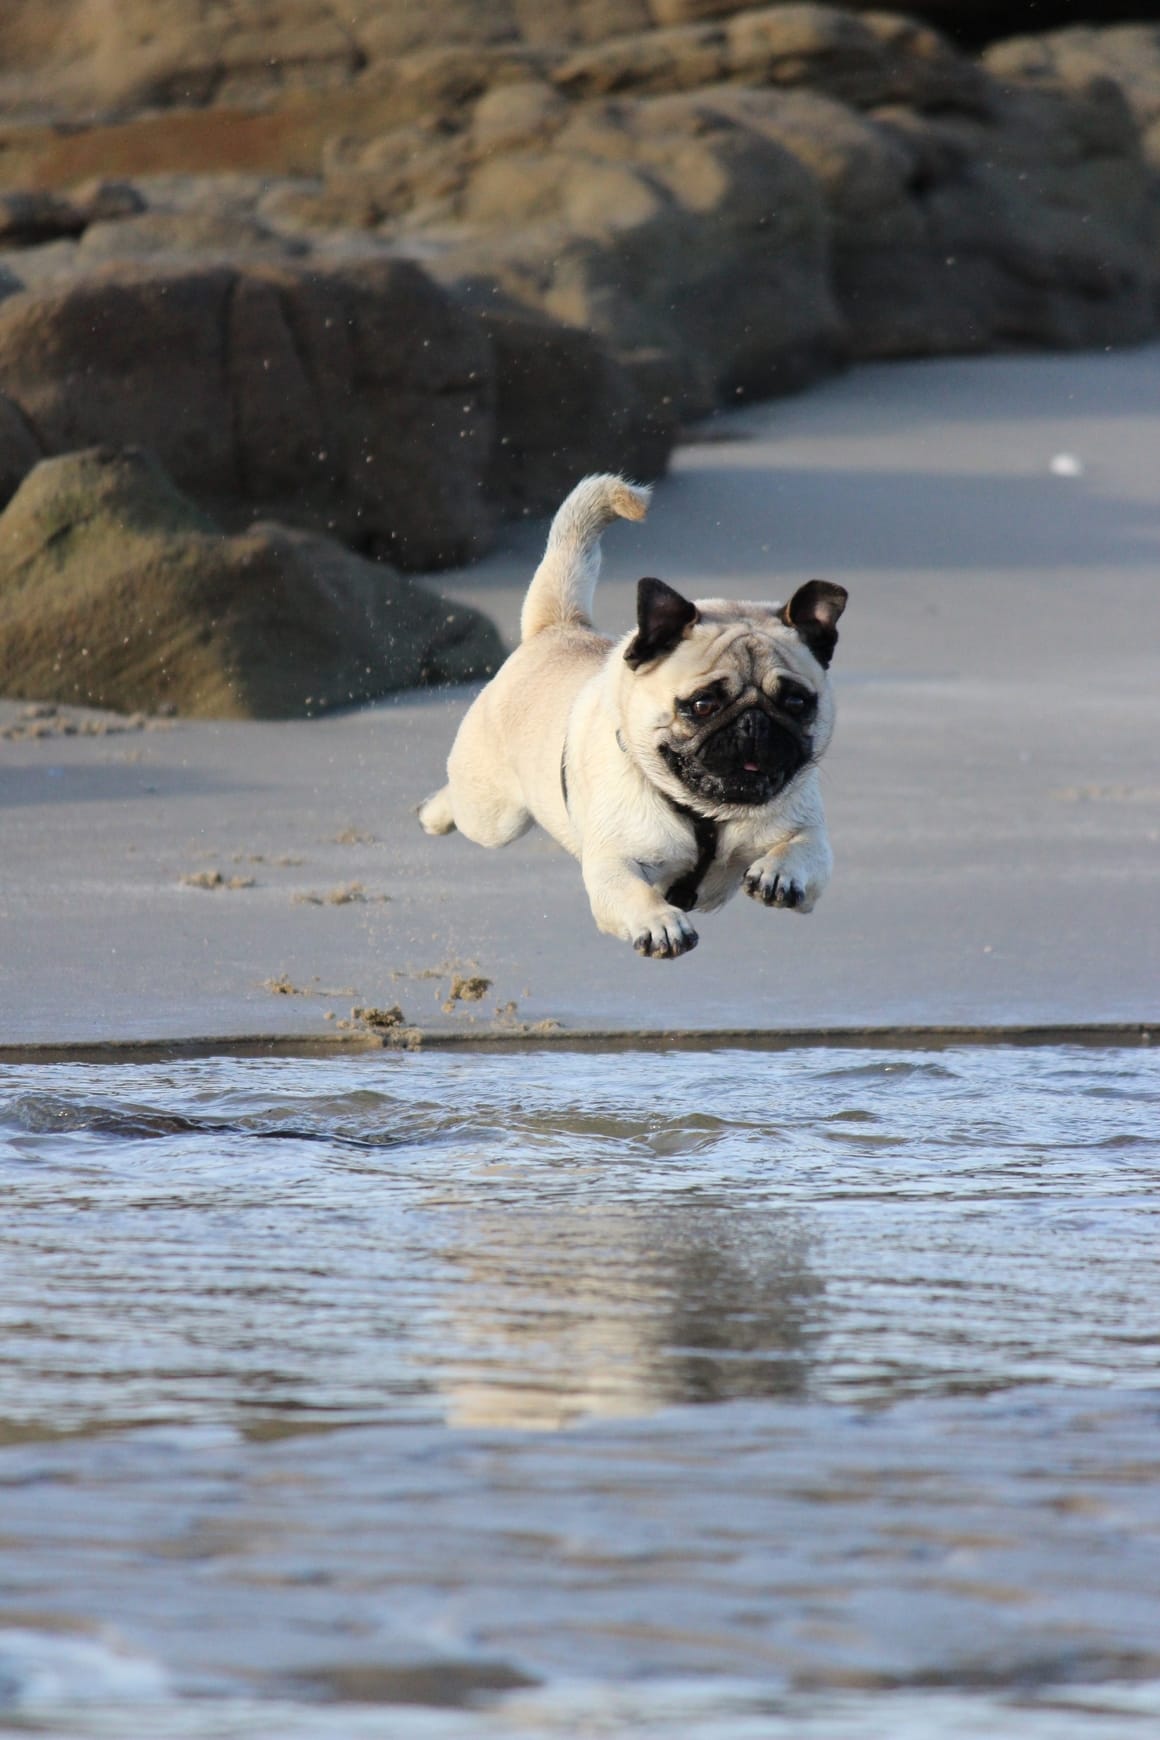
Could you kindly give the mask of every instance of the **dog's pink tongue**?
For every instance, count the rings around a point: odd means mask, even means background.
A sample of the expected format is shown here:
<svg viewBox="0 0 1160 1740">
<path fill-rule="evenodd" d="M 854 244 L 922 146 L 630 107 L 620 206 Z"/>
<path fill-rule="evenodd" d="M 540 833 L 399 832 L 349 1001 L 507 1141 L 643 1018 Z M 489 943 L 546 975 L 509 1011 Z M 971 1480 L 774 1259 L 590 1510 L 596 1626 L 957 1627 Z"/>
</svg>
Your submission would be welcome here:
<svg viewBox="0 0 1160 1740">
<path fill-rule="evenodd" d="M 760 771 L 758 764 L 754 762 L 743 763 L 744 771 L 756 773 L 756 772 Z"/>
</svg>

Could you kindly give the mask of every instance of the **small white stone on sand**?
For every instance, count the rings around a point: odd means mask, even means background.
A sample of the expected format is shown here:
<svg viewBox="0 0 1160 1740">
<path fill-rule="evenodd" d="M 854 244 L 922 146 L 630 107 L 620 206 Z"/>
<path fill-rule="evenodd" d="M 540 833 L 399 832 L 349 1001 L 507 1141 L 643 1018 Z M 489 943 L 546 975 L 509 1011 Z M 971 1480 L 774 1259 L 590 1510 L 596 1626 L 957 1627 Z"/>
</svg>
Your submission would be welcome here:
<svg viewBox="0 0 1160 1740">
<path fill-rule="evenodd" d="M 1053 475 L 1061 477 L 1074 478 L 1082 475 L 1084 469 L 1082 461 L 1075 455 L 1068 453 L 1057 453 L 1051 459 L 1049 469 Z"/>
</svg>

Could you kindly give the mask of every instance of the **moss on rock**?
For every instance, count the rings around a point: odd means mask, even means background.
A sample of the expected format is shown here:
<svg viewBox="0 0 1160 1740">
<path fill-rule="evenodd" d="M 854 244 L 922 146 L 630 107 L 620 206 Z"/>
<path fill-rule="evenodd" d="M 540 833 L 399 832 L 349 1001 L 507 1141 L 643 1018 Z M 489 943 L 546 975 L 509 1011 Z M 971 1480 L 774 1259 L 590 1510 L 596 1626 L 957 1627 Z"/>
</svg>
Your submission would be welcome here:
<svg viewBox="0 0 1160 1740">
<path fill-rule="evenodd" d="M 451 603 L 381 563 L 362 559 L 325 537 L 265 521 L 229 536 L 177 489 L 153 457 L 139 449 L 94 448 L 43 461 L 30 472 L 0 518 L 0 695 L 31 700 L 64 701 L 128 711 L 170 708 L 187 717 L 292 718 L 356 704 L 417 683 L 466 681 L 490 674 L 504 655 L 498 632 L 480 612 Z"/>
</svg>

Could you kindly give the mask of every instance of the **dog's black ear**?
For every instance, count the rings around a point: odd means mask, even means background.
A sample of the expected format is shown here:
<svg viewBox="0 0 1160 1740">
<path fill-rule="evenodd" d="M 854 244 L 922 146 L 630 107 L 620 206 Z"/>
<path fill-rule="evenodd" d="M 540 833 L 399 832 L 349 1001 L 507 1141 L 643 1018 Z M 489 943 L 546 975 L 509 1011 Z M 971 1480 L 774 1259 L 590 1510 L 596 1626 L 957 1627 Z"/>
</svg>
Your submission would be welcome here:
<svg viewBox="0 0 1160 1740">
<path fill-rule="evenodd" d="M 673 650 L 687 629 L 699 619 L 697 607 L 664 582 L 655 578 L 642 578 L 637 585 L 637 633 L 625 652 L 625 660 L 633 670 Z"/>
<path fill-rule="evenodd" d="M 780 618 L 788 626 L 795 628 L 818 662 L 826 668 L 830 664 L 838 638 L 837 623 L 847 603 L 848 593 L 841 585 L 818 579 L 812 579 L 800 587 L 780 612 Z"/>
</svg>

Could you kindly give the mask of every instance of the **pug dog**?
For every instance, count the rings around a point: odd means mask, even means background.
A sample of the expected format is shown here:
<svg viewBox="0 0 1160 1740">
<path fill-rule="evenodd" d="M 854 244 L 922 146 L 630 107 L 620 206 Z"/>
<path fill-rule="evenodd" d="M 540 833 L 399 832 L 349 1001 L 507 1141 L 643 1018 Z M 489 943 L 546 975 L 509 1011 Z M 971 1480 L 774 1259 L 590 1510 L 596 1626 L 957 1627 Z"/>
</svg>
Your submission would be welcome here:
<svg viewBox="0 0 1160 1740">
<path fill-rule="evenodd" d="M 650 491 L 611 474 L 582 480 L 560 507 L 522 608 L 520 644 L 475 700 L 458 730 L 448 761 L 448 783 L 420 806 L 419 822 L 433 836 L 457 829 L 483 847 L 504 847 L 536 822 L 579 860 L 596 925 L 652 959 L 675 959 L 694 948 L 699 938 L 688 913 L 717 910 L 740 889 L 767 906 L 809 913 L 827 884 L 832 863 L 816 769 L 833 730 L 834 708 L 828 673 L 847 592 L 829 581 L 810 579 L 784 604 L 687 599 L 659 578 L 642 578 L 637 589 L 637 626 L 618 645 L 597 633 L 590 618 L 604 529 L 618 517 L 639 522 L 646 514 Z"/>
</svg>

